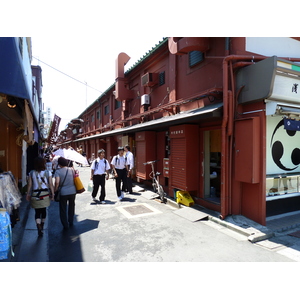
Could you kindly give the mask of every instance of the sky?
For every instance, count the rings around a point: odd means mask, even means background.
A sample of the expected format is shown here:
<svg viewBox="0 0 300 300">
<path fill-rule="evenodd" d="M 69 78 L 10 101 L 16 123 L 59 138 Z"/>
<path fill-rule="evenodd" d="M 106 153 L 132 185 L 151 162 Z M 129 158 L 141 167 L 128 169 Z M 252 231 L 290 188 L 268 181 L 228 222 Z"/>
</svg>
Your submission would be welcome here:
<svg viewBox="0 0 300 300">
<path fill-rule="evenodd" d="M 32 36 L 32 51 L 33 57 L 32 64 L 41 66 L 42 70 L 42 82 L 43 84 L 42 97 L 45 107 L 51 107 L 52 113 L 58 115 L 61 119 L 61 123 L 60 130 L 63 130 L 68 122 L 72 119 L 77 117 L 91 104 L 108 88 L 115 82 L 115 62 L 117 57 L 120 52 L 126 52 L 131 58 L 125 67 L 125 71 L 133 65 L 150 50 L 164 38 L 161 36 L 137 36 L 133 35 L 129 36 L 124 35 L 120 36 L 111 35 L 103 38 L 100 36 L 92 34 L 93 35 L 80 36 L 73 38 L 69 38 L 65 36 L 44 37 Z"/>
</svg>

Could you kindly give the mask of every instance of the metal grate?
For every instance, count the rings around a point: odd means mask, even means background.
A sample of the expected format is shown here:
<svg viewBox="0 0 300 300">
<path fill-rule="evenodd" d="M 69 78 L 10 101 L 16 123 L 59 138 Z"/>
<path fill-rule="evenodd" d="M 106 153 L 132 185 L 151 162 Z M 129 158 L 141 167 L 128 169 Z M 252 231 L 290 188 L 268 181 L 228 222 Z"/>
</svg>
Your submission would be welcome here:
<svg viewBox="0 0 300 300">
<path fill-rule="evenodd" d="M 190 52 L 189 53 L 189 66 L 192 67 L 203 61 L 203 53 L 200 51 L 192 51 Z"/>
<path fill-rule="evenodd" d="M 163 85 L 164 83 L 165 85 L 165 72 L 161 72 L 160 74 L 159 72 L 159 86 Z"/>
<path fill-rule="evenodd" d="M 152 213 L 153 211 L 147 207 L 143 205 L 137 205 L 133 206 L 127 207 L 122 208 L 132 215 L 137 215 L 147 213 Z"/>
</svg>

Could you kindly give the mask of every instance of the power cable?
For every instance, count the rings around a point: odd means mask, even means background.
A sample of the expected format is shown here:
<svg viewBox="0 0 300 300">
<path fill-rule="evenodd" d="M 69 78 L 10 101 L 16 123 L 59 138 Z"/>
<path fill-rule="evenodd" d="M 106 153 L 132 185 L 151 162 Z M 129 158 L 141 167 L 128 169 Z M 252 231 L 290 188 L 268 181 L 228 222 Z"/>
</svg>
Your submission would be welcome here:
<svg viewBox="0 0 300 300">
<path fill-rule="evenodd" d="M 74 80 L 84 85 L 101 93 L 101 94 L 104 93 L 95 88 L 88 85 L 87 82 L 83 82 L 63 72 L 44 62 L 37 58 L 33 56 L 31 56 L 35 59 L 51 68 Z"/>
</svg>

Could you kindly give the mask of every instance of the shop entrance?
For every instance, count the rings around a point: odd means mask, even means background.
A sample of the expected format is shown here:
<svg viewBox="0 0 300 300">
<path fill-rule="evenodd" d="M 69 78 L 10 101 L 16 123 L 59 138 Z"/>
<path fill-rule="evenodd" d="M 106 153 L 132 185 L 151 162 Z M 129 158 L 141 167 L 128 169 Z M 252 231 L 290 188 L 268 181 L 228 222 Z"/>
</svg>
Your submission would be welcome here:
<svg viewBox="0 0 300 300">
<path fill-rule="evenodd" d="M 220 204 L 221 188 L 221 130 L 211 130 L 209 131 L 204 131 L 204 163 L 203 168 L 204 168 L 203 172 L 204 176 L 204 197 L 205 199 L 215 203 Z"/>
</svg>

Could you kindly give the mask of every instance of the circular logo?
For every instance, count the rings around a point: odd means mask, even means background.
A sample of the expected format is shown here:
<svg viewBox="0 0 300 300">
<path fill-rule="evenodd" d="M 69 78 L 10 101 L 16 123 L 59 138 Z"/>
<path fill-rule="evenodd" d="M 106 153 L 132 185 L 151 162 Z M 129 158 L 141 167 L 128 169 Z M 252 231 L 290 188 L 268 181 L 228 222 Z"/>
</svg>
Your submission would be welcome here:
<svg viewBox="0 0 300 300">
<path fill-rule="evenodd" d="M 284 120 L 282 119 L 277 125 L 274 130 L 272 135 L 270 147 L 271 147 L 272 158 L 275 164 L 281 169 L 285 171 L 292 171 L 298 168 L 300 164 L 300 149 L 295 147 L 295 144 L 300 140 L 296 136 L 297 131 L 291 130 L 284 130 Z"/>
</svg>

